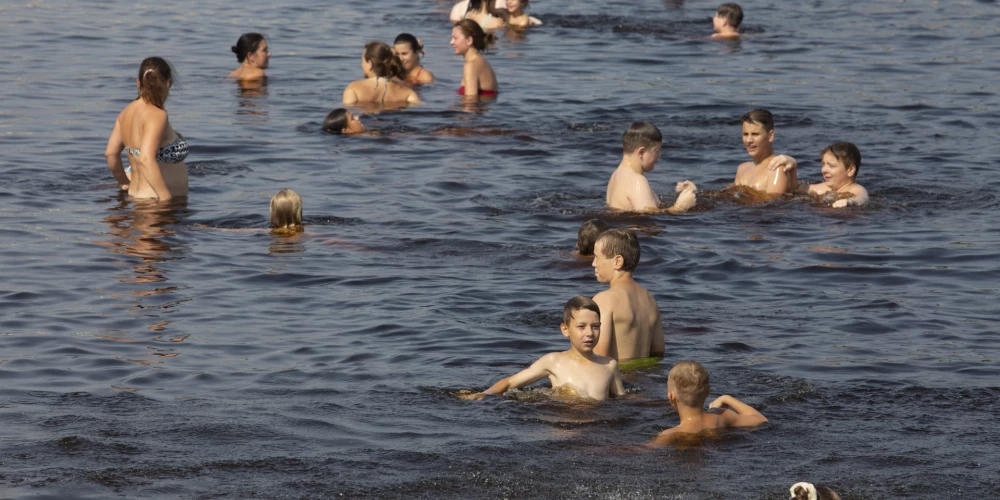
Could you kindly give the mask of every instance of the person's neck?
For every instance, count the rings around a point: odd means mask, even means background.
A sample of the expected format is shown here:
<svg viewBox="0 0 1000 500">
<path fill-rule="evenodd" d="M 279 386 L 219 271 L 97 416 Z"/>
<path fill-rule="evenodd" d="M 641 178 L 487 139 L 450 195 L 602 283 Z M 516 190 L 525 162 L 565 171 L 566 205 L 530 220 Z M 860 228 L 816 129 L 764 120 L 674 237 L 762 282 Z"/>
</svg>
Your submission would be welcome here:
<svg viewBox="0 0 1000 500">
<path fill-rule="evenodd" d="M 701 408 L 690 407 L 685 405 L 683 405 L 678 402 L 676 408 L 680 421 L 679 427 L 693 427 L 700 428 L 702 425 L 702 420 L 704 412 Z"/>
<path fill-rule="evenodd" d="M 847 191 L 851 186 L 855 184 L 854 180 L 852 179 L 845 184 L 841 186 L 835 190 L 837 193 L 843 193 Z"/>
<path fill-rule="evenodd" d="M 632 283 L 635 283 L 631 272 L 623 271 L 617 271 L 614 275 L 609 282 L 609 287 L 612 288 Z"/>
<path fill-rule="evenodd" d="M 644 175 L 644 171 L 641 164 L 636 154 L 623 154 L 623 157 L 619 166 L 639 175 Z"/>
<path fill-rule="evenodd" d="M 588 353 L 584 353 L 576 349 L 576 347 L 571 345 L 571 347 L 568 351 L 569 356 L 579 361 L 592 361 L 594 354 L 592 350 Z"/>
<path fill-rule="evenodd" d="M 479 50 L 474 47 L 470 47 L 467 51 L 464 56 L 465 61 L 468 62 L 480 57 Z"/>
<path fill-rule="evenodd" d="M 720 35 L 726 37 L 738 36 L 739 34 L 738 29 L 728 26 L 724 26 L 726 27 L 722 27 L 718 33 Z"/>
</svg>

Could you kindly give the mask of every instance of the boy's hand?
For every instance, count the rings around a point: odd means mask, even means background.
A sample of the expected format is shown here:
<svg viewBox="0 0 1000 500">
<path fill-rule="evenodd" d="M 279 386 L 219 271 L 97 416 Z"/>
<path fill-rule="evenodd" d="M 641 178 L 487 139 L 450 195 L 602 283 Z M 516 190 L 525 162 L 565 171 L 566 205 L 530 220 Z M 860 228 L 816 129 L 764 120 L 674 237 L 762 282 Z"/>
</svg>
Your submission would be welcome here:
<svg viewBox="0 0 1000 500">
<path fill-rule="evenodd" d="M 697 189 L 696 185 L 692 181 L 686 180 L 681 182 L 677 183 L 675 190 L 679 193 L 690 190 L 691 191 L 696 191 Z"/>
<path fill-rule="evenodd" d="M 833 208 L 844 208 L 853 205 L 853 199 L 839 199 L 841 200 L 836 200 L 832 205 Z"/>
<path fill-rule="evenodd" d="M 722 395 L 714 400 L 709 404 L 709 408 L 712 409 L 720 408 L 724 408 L 728 406 L 727 401 L 730 396 L 728 395 Z"/>
<path fill-rule="evenodd" d="M 486 394 L 482 392 L 475 392 L 468 390 L 462 389 L 454 394 L 459 398 L 465 400 L 483 400 L 486 396 Z"/>
<path fill-rule="evenodd" d="M 767 168 L 771 171 L 774 171 L 780 168 L 783 172 L 788 173 L 795 171 L 797 167 L 797 161 L 793 158 L 787 155 L 778 155 L 770 161 Z"/>
</svg>

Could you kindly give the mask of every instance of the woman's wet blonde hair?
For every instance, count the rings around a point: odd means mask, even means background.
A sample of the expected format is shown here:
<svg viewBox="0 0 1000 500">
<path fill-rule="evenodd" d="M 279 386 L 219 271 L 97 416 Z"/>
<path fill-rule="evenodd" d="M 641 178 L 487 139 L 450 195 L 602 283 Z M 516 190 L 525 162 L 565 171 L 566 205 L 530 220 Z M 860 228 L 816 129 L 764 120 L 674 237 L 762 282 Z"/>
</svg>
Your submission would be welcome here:
<svg viewBox="0 0 1000 500">
<path fill-rule="evenodd" d="M 290 189 L 285 189 L 281 190 L 273 196 L 270 202 L 270 223 L 273 228 L 298 228 L 302 226 L 302 200 L 300 196 Z"/>
</svg>

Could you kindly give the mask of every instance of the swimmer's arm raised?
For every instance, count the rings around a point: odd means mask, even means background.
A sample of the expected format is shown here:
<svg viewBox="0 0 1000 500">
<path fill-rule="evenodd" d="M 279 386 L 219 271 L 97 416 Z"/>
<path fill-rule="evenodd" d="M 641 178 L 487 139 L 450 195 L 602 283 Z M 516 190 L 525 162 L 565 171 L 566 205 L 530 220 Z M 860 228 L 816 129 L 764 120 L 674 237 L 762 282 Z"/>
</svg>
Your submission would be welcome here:
<svg viewBox="0 0 1000 500">
<path fill-rule="evenodd" d="M 125 172 L 122 160 L 122 152 L 125 146 L 121 138 L 120 124 L 117 118 L 115 124 L 107 145 L 105 155 L 109 168 L 116 180 L 120 185 L 122 191 L 127 191 L 129 188 L 130 180 L 127 173 Z"/>
<path fill-rule="evenodd" d="M 154 108 L 148 114 L 148 119 L 143 127 L 141 150 L 137 167 L 141 177 L 148 183 L 160 201 L 169 201 L 172 196 L 164 180 L 155 156 L 167 122 L 167 112 L 159 108 Z"/>
<path fill-rule="evenodd" d="M 709 409 L 728 407 L 736 413 L 724 412 L 722 416 L 728 427 L 754 427 L 762 424 L 768 421 L 759 411 L 748 405 L 729 395 L 724 395 L 719 397 L 709 404 Z"/>
<path fill-rule="evenodd" d="M 797 173 L 797 161 L 793 158 L 787 155 L 778 155 L 769 162 L 768 166 L 768 170 L 774 172 L 773 177 L 769 174 L 766 194 L 782 194 L 786 192 L 792 192 L 796 189 Z"/>
</svg>

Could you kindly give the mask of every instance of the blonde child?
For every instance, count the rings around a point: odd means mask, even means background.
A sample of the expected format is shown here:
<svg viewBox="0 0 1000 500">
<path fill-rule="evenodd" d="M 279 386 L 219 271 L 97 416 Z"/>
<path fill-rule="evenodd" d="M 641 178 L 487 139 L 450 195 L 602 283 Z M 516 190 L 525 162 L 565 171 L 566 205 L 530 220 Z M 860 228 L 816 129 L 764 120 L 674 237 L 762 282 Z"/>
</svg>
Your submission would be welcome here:
<svg viewBox="0 0 1000 500">
<path fill-rule="evenodd" d="M 273 196 L 270 202 L 270 222 L 273 229 L 298 232 L 303 230 L 302 217 L 302 200 L 300 196 L 290 189 L 286 189 L 281 190 Z"/>
</svg>

